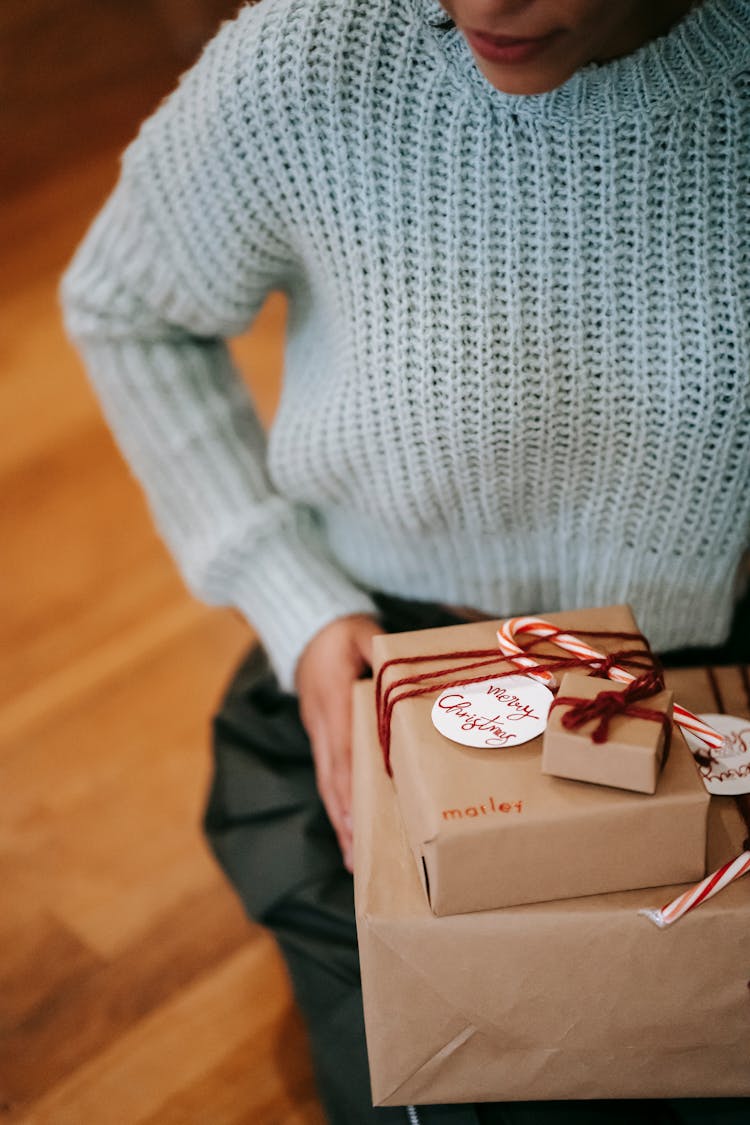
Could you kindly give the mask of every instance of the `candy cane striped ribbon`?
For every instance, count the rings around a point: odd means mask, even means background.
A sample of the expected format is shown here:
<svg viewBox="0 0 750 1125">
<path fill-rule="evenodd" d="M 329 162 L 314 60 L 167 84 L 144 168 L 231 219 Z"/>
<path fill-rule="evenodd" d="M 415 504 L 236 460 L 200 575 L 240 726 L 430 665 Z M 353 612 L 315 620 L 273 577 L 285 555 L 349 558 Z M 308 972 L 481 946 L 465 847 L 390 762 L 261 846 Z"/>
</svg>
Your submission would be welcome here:
<svg viewBox="0 0 750 1125">
<path fill-rule="evenodd" d="M 547 639 L 553 644 L 589 661 L 594 668 L 606 660 L 605 656 L 572 634 L 560 632 L 551 623 L 537 617 L 515 617 L 503 623 L 497 633 L 498 642 L 502 652 L 521 667 L 532 668 L 537 664 L 516 642 L 516 635 L 526 633 Z M 742 876 L 750 871 L 750 851 L 746 850 L 695 886 L 658 910 L 646 909 L 638 911 L 661 928 L 665 928 Z M 688 730 L 712 749 L 721 748 L 723 736 L 692 713 L 676 703 L 673 708 L 674 720 L 684 730 Z M 612 666 L 607 671 L 608 678 L 627 684 L 635 678 L 630 672 L 617 666 Z M 555 678 L 549 673 L 539 673 L 538 677 L 548 684 Z"/>
<path fill-rule="evenodd" d="M 531 669 L 537 664 L 534 659 L 526 655 L 515 639 L 518 634 L 528 634 L 549 639 L 550 643 L 589 661 L 594 668 L 606 660 L 606 656 L 570 633 L 561 632 L 548 621 L 537 617 L 516 617 L 505 621 L 497 631 L 498 644 L 502 652 L 520 666 Z M 674 721 L 684 730 L 688 730 L 712 749 L 720 749 L 724 740 L 722 735 L 689 711 L 675 703 L 673 709 Z M 629 683 L 636 679 L 629 671 L 613 665 L 606 673 L 609 678 L 618 682 Z M 541 679 L 549 686 L 555 679 L 550 673 L 540 673 L 537 678 Z"/>
<path fill-rule="evenodd" d="M 638 913 L 648 918 L 660 928 L 665 928 L 675 922 L 685 914 L 725 888 L 727 885 L 750 871 L 750 851 L 744 851 L 691 889 L 683 893 L 660 909 L 642 909 Z"/>
</svg>

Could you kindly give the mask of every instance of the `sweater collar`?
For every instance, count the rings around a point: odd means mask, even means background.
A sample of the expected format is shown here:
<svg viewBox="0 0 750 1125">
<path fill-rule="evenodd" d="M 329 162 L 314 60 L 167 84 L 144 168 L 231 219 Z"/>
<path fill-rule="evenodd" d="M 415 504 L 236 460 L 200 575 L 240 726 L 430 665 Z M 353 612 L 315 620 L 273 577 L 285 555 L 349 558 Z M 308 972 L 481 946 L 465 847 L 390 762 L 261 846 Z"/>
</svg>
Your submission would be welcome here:
<svg viewBox="0 0 750 1125">
<path fill-rule="evenodd" d="M 581 69 L 560 87 L 546 94 L 521 96 L 505 94 L 492 86 L 478 68 L 465 38 L 455 27 L 437 0 L 410 0 L 416 7 L 436 48 L 446 55 L 453 68 L 500 108 L 526 116 L 537 116 L 565 120 L 584 115 L 590 119 L 636 114 L 686 101 L 699 96 L 710 87 L 750 68 L 750 0 L 705 0 L 691 11 L 665 35 L 648 43 L 632 54 L 603 64 L 591 64 Z"/>
</svg>

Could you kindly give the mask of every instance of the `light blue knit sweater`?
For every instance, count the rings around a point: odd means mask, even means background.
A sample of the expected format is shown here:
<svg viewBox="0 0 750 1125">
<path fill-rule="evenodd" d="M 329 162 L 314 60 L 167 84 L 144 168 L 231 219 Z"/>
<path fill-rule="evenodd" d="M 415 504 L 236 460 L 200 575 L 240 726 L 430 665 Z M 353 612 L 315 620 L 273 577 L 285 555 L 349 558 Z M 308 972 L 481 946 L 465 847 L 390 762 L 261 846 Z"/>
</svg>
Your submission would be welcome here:
<svg viewBox="0 0 750 1125">
<path fill-rule="evenodd" d="M 158 526 L 194 592 L 209 602 L 235 605 L 256 626 L 286 687 L 307 639 L 337 615 L 373 609 L 367 590 L 465 604 L 499 615 L 629 601 L 656 648 L 720 641 L 726 635 L 750 521 L 750 7 L 746 0 L 707 0 L 668 35 L 625 59 L 587 68 L 551 94 L 518 98 L 492 88 L 434 0 L 264 0 L 225 27 L 125 154 L 121 181 L 68 269 L 63 288 L 66 317 L 120 446 L 146 491 Z M 222 340 L 244 329 L 272 288 L 286 290 L 292 303 L 282 402 L 267 444 Z"/>
</svg>

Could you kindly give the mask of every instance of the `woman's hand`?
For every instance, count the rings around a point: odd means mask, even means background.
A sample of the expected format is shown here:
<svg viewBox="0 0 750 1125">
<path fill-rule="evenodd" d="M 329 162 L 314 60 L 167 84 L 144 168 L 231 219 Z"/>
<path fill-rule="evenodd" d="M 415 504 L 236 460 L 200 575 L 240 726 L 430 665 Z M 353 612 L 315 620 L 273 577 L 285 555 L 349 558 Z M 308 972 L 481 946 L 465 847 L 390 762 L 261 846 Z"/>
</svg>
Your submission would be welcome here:
<svg viewBox="0 0 750 1125">
<path fill-rule="evenodd" d="M 351 778 L 351 697 L 353 684 L 371 665 L 372 637 L 384 632 L 372 617 L 365 615 L 351 615 L 335 620 L 315 634 L 302 653 L 297 665 L 296 682 L 302 720 L 312 745 L 318 790 L 338 839 L 345 865 L 350 872 L 352 865 Z"/>
</svg>

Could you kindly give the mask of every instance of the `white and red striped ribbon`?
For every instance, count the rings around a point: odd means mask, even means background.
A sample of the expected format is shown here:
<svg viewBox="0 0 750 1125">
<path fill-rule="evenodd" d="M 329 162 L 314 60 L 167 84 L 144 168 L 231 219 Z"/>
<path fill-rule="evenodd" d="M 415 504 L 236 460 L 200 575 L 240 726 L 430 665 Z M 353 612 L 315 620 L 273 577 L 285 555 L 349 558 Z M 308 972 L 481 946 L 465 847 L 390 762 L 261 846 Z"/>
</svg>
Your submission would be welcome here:
<svg viewBox="0 0 750 1125">
<path fill-rule="evenodd" d="M 528 634 L 545 638 L 565 651 L 586 659 L 594 670 L 606 660 L 606 656 L 572 634 L 560 632 L 549 622 L 537 617 L 515 617 L 504 622 L 496 633 L 501 651 L 520 667 L 532 670 L 541 658 L 529 657 L 516 641 L 517 634 Z M 750 872 L 750 851 L 745 851 L 698 884 L 658 910 L 646 909 L 638 911 L 661 928 L 665 928 L 742 876 Z M 719 749 L 725 739 L 718 731 L 678 704 L 673 705 L 674 721 L 684 730 L 689 731 L 712 750 Z M 637 678 L 623 668 L 612 666 L 607 671 L 607 676 L 617 682 L 628 683 Z M 551 672 L 540 672 L 534 677 L 553 687 L 555 680 Z"/>
<path fill-rule="evenodd" d="M 559 633 L 551 623 L 539 617 L 516 617 L 505 621 L 497 631 L 498 644 L 502 652 L 521 667 L 532 669 L 540 659 L 529 657 L 517 643 L 516 634 L 528 634 L 549 639 L 550 643 L 587 660 L 594 669 L 606 659 L 605 655 L 570 633 Z M 712 749 L 719 749 L 725 740 L 722 735 L 695 715 L 678 704 L 674 704 L 673 711 L 674 721 L 684 730 L 689 731 Z M 636 677 L 626 670 L 617 666 L 607 669 L 607 676 L 612 680 L 623 683 L 631 683 Z M 543 672 L 536 677 L 549 685 L 554 682 L 554 675 Z"/>
<path fill-rule="evenodd" d="M 745 851 L 724 865 L 695 886 L 680 895 L 660 909 L 642 909 L 638 913 L 648 918 L 660 928 L 665 928 L 708 899 L 718 893 L 728 885 L 750 871 L 750 851 Z"/>
</svg>

